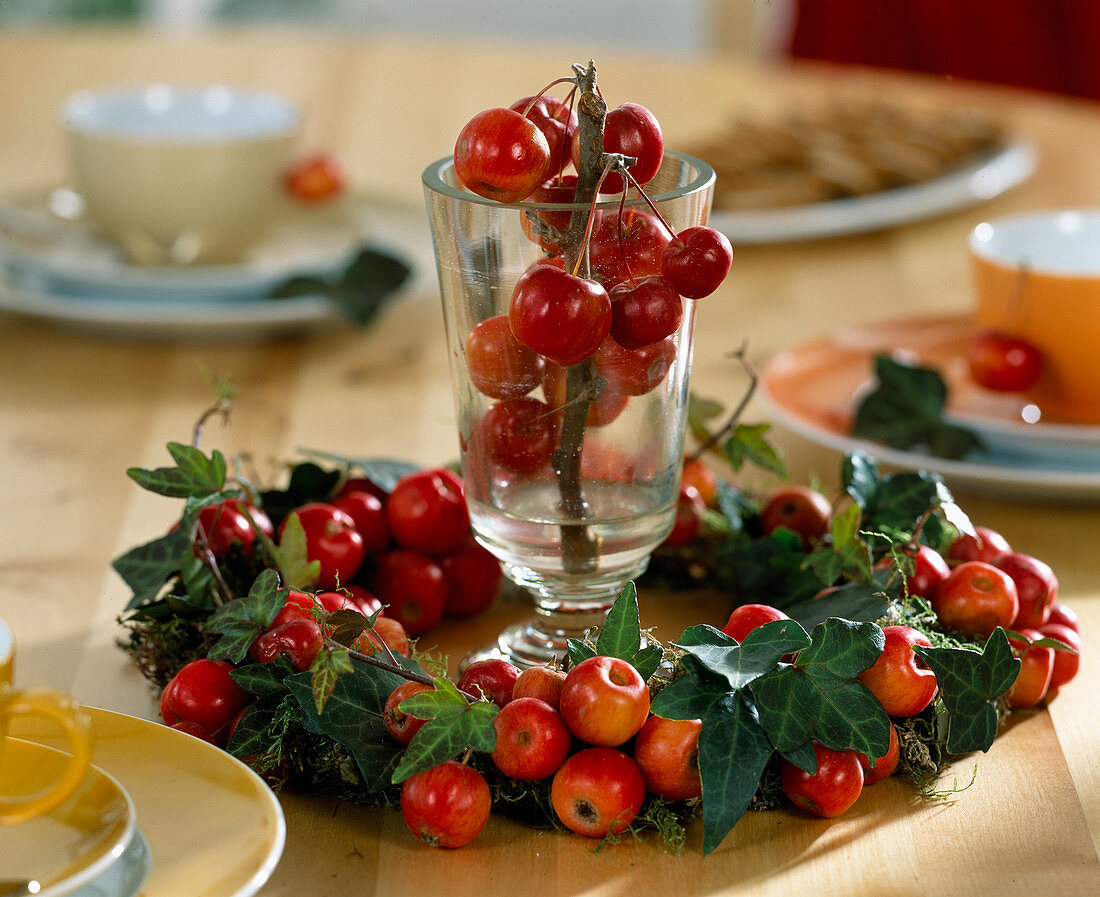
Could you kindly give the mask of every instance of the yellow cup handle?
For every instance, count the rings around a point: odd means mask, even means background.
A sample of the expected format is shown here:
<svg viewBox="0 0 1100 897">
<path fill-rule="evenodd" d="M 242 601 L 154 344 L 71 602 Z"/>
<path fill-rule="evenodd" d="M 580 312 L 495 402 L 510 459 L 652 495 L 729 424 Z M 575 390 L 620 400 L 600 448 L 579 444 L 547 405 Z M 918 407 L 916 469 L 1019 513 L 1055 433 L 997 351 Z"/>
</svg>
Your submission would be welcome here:
<svg viewBox="0 0 1100 897">
<path fill-rule="evenodd" d="M 0 824 L 13 824 L 23 822 L 51 811 L 73 794 L 83 779 L 91 759 L 93 735 L 90 715 L 70 696 L 48 689 L 5 690 L 0 687 L 0 736 L 6 728 L 8 719 L 14 716 L 35 716 L 47 719 L 60 727 L 67 737 L 70 759 L 57 781 L 39 793 L 15 799 L 0 797 Z"/>
</svg>

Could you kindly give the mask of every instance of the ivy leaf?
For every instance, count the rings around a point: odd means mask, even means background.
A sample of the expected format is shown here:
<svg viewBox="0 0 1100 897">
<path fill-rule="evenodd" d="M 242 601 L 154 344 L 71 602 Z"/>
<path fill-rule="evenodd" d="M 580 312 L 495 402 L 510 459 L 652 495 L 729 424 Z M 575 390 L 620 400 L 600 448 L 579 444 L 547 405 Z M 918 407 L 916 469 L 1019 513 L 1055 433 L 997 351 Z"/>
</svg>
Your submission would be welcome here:
<svg viewBox="0 0 1100 897">
<path fill-rule="evenodd" d="M 612 606 L 596 640 L 595 648 L 598 655 L 609 656 L 631 661 L 641 648 L 640 614 L 635 583 L 627 582 Z"/>
<path fill-rule="evenodd" d="M 757 790 L 764 770 L 773 751 L 772 746 L 758 722 L 751 706 L 739 695 L 727 694 L 717 704 L 713 711 L 703 719 L 699 740 L 698 757 L 701 775 L 704 830 L 703 849 L 705 854 L 714 850 L 744 813 Z"/>
<path fill-rule="evenodd" d="M 811 644 L 809 637 L 799 624 L 792 620 L 780 620 L 762 625 L 750 632 L 741 644 L 713 627 L 705 624 L 692 627 L 685 631 L 677 645 L 700 661 L 703 666 L 725 679 L 728 689 L 735 691 L 745 687 L 761 675 L 774 669 L 782 656 L 802 649 Z"/>
<path fill-rule="evenodd" d="M 422 692 L 402 702 L 401 709 L 416 717 L 427 720 L 408 745 L 392 777 L 393 784 L 399 784 L 411 776 L 455 757 L 467 749 L 489 752 L 496 746 L 496 732 L 493 721 L 498 711 L 497 706 L 490 702 L 469 703 L 448 679 L 436 678 L 434 691 Z"/>
<path fill-rule="evenodd" d="M 782 477 L 787 478 L 788 474 L 779 449 L 766 439 L 765 435 L 771 428 L 770 423 L 754 424 L 737 424 L 733 433 L 722 445 L 722 451 L 735 471 L 739 471 L 746 460 L 765 470 L 775 473 Z"/>
<path fill-rule="evenodd" d="M 706 443 L 710 438 L 712 434 L 709 426 L 709 422 L 723 413 L 725 407 L 719 402 L 701 397 L 694 393 L 689 393 L 687 417 L 688 426 L 695 440 L 701 444 Z"/>
<path fill-rule="evenodd" d="M 266 569 L 255 580 L 247 596 L 224 604 L 211 615 L 206 625 L 207 630 L 223 636 L 208 653 L 208 657 L 215 660 L 226 660 L 236 664 L 243 660 L 255 638 L 267 630 L 285 602 L 285 592 L 278 590 L 278 576 L 274 570 Z"/>
<path fill-rule="evenodd" d="M 861 402 L 856 410 L 852 434 L 879 442 L 898 449 L 923 449 L 938 457 L 959 458 L 982 446 L 981 440 L 970 430 L 944 421 L 942 415 L 947 395 L 947 388 L 940 374 L 933 369 L 904 363 L 885 355 L 877 355 L 874 360 L 877 385 Z"/>
<path fill-rule="evenodd" d="M 1022 662 L 1013 655 L 1007 635 L 999 626 L 990 637 L 981 652 L 968 648 L 914 646 L 915 653 L 935 672 L 943 702 L 948 714 L 948 734 L 946 746 L 948 752 L 955 754 L 967 753 L 976 750 L 987 751 L 996 737 L 998 722 L 996 701 L 1014 684 Z"/>
<path fill-rule="evenodd" d="M 769 535 L 752 539 L 748 533 L 737 534 L 716 549 L 715 554 L 720 566 L 721 584 L 736 591 L 742 603 L 763 603 L 782 609 L 812 596 L 820 590 L 821 582 L 813 571 L 804 568 L 803 563 L 806 556 L 799 535 L 780 527 Z"/>
<path fill-rule="evenodd" d="M 883 617 L 889 606 L 889 599 L 878 584 L 870 585 L 852 582 L 839 586 L 833 591 L 788 607 L 785 611 L 792 619 L 796 620 L 808 631 L 832 616 L 857 622 L 873 622 Z"/>
<path fill-rule="evenodd" d="M 309 590 L 315 584 L 320 574 L 320 560 L 309 560 L 305 533 L 298 515 L 292 512 L 284 520 L 281 542 L 273 548 L 274 560 L 288 588 Z"/>
<path fill-rule="evenodd" d="M 664 651 L 661 645 L 654 643 L 641 648 L 630 661 L 644 680 L 648 681 L 658 669 L 664 658 Z"/>
<path fill-rule="evenodd" d="M 326 470 L 311 462 L 304 462 L 294 466 L 291 470 L 289 480 L 285 489 L 266 491 L 261 494 L 261 504 L 276 526 L 292 511 L 305 504 L 316 501 L 328 501 L 340 480 L 341 473 L 337 470 Z"/>
<path fill-rule="evenodd" d="M 271 745 L 270 727 L 281 699 L 270 696 L 265 696 L 247 706 L 237 722 L 226 748 L 229 753 L 241 760 L 264 753 Z"/>
<path fill-rule="evenodd" d="M 654 697 L 650 709 L 654 715 L 669 719 L 681 720 L 706 719 L 718 702 L 730 695 L 730 686 L 726 678 L 708 669 L 695 657 L 689 654 L 681 658 L 683 673 L 673 680 Z"/>
<path fill-rule="evenodd" d="M 348 647 L 366 630 L 372 627 L 381 611 L 377 611 L 369 618 L 354 610 L 347 608 L 333 612 L 327 616 L 326 624 L 335 627 L 330 638 L 339 644 Z"/>
<path fill-rule="evenodd" d="M 248 664 L 234 669 L 229 676 L 242 688 L 252 694 L 259 696 L 273 695 L 285 690 L 284 681 L 287 677 L 298 672 L 286 655 L 278 655 L 273 662 Z"/>
<path fill-rule="evenodd" d="M 889 721 L 879 701 L 855 677 L 874 663 L 884 648 L 884 636 L 878 625 L 831 618 L 815 627 L 810 636 L 811 644 L 800 652 L 793 665 L 784 665 L 756 679 L 751 685 L 761 723 L 776 749 L 784 753 L 800 749 L 810 737 L 834 750 L 854 749 L 872 758 L 882 757 L 889 747 Z"/>
<path fill-rule="evenodd" d="M 327 703 L 341 675 L 353 673 L 354 668 L 346 648 L 326 649 L 319 651 L 310 668 L 312 692 L 315 706 L 318 714 L 323 713 Z"/>
<path fill-rule="evenodd" d="M 189 541 L 181 530 L 175 530 L 132 549 L 114 560 L 112 566 L 133 593 L 125 609 L 131 610 L 156 599 L 168 581 L 180 571 L 181 559 L 185 551 L 189 550 Z"/>
<path fill-rule="evenodd" d="M 569 638 L 567 641 L 567 655 L 571 666 L 576 666 L 585 660 L 598 655 L 595 648 L 587 642 L 577 639 Z"/>
<path fill-rule="evenodd" d="M 880 480 L 879 469 L 874 459 L 862 451 L 855 451 L 846 455 L 842 464 L 842 473 L 841 480 L 845 490 L 859 508 L 866 511 L 872 508 Z"/>
<path fill-rule="evenodd" d="M 178 498 L 199 497 L 218 492 L 225 486 L 227 467 L 226 458 L 216 449 L 208 459 L 199 449 L 192 446 L 171 442 L 166 446 L 176 463 L 176 467 L 155 469 L 129 468 L 126 474 L 143 488 L 158 494 Z"/>
<path fill-rule="evenodd" d="M 323 714 L 318 714 L 314 699 L 311 673 L 307 671 L 287 678 L 285 684 L 300 706 L 303 723 L 309 731 L 329 737 L 346 747 L 352 753 L 368 791 L 377 792 L 387 788 L 402 751 L 402 747 L 388 738 L 382 716 L 386 700 L 395 688 L 407 680 L 399 674 L 370 665 L 355 664 L 353 672 L 339 677 L 330 695 Z M 399 657 L 401 665 L 417 672 L 423 672 L 414 661 Z"/>
</svg>

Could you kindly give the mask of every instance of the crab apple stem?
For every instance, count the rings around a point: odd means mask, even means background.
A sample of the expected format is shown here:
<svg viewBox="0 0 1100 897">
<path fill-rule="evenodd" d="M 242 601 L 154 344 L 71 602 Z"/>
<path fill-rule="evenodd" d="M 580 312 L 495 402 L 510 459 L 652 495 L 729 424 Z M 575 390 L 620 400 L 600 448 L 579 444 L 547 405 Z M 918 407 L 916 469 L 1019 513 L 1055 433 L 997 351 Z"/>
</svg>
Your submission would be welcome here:
<svg viewBox="0 0 1100 897">
<path fill-rule="evenodd" d="M 523 111 L 523 115 L 525 118 L 537 101 L 549 90 L 558 84 L 565 83 L 575 84 L 574 78 L 563 77 L 554 80 L 542 88 L 538 93 L 533 96 Z"/>
<path fill-rule="evenodd" d="M 674 241 L 682 243 L 679 239 L 677 234 L 668 223 L 648 195 L 630 172 L 628 167 L 623 167 L 620 172 L 629 180 L 631 185 L 636 189 L 664 228 L 668 231 Z"/>
</svg>

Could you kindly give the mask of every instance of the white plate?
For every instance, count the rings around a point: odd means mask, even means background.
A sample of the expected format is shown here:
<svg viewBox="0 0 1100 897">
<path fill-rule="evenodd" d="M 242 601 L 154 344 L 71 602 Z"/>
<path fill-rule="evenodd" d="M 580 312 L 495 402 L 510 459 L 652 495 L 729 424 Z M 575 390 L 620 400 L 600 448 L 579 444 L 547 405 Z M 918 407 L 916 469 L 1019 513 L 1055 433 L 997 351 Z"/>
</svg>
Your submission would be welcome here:
<svg viewBox="0 0 1100 897">
<path fill-rule="evenodd" d="M 89 708 L 96 735 L 95 762 L 114 774 L 132 798 L 154 860 L 143 893 L 147 897 L 252 897 L 268 881 L 283 852 L 286 831 L 285 820 L 278 799 L 253 771 L 225 752 L 201 740 L 156 723 L 112 711 Z M 10 728 L 18 737 L 55 745 L 63 739 L 53 728 L 33 717 L 14 718 Z"/>
<path fill-rule="evenodd" d="M 779 424 L 813 442 L 841 452 L 861 449 L 889 466 L 937 471 L 951 484 L 1021 497 L 1082 501 L 1100 501 L 1100 427 L 1050 423 L 1027 424 L 1014 415 L 1023 404 L 1018 398 L 985 394 L 965 381 L 960 373 L 959 355 L 972 325 L 961 315 L 929 318 L 911 318 L 843 328 L 777 354 L 761 368 L 758 395 L 768 414 Z M 973 428 L 986 443 L 985 449 L 964 460 L 943 459 L 919 452 L 899 450 L 848 435 L 857 400 L 872 383 L 872 357 L 881 353 L 900 353 L 914 361 L 938 368 L 949 387 L 948 417 Z"/>
<path fill-rule="evenodd" d="M 263 300 L 276 285 L 297 274 L 330 275 L 341 271 L 377 227 L 368 204 L 356 197 L 346 197 L 336 203 L 309 209 L 288 202 L 266 235 L 245 253 L 240 262 L 203 266 L 141 265 L 128 261 L 119 248 L 82 215 L 82 199 L 70 190 L 61 188 L 17 196 L 0 203 L 0 256 L 14 285 L 40 292 L 84 298 L 190 301 L 197 302 Z"/>
<path fill-rule="evenodd" d="M 195 302 L 175 303 L 158 299 L 113 299 L 59 295 L 17 287 L 0 270 L 0 309 L 46 320 L 72 329 L 128 338 L 177 340 L 181 339 L 226 340 L 254 339 L 283 333 L 300 332 L 341 324 L 344 320 L 335 304 L 325 297 L 309 296 L 278 300 L 227 302 Z"/>
<path fill-rule="evenodd" d="M 711 212 L 709 224 L 724 233 L 735 245 L 807 240 L 878 230 L 932 217 L 979 203 L 999 195 L 1025 181 L 1034 171 L 1037 161 L 1035 150 L 1025 142 L 1013 142 L 1000 151 L 935 179 L 920 184 L 898 188 L 864 196 L 799 206 L 764 210 Z"/>
</svg>

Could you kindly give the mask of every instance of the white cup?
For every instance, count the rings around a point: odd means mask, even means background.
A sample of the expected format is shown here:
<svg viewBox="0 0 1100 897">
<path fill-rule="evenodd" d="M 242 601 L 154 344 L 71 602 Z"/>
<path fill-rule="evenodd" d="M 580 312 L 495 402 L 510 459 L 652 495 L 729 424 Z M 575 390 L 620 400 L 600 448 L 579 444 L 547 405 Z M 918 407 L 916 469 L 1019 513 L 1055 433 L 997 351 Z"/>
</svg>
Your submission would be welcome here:
<svg viewBox="0 0 1100 897">
<path fill-rule="evenodd" d="M 232 262 L 262 235 L 279 210 L 282 175 L 290 159 L 301 116 L 294 104 L 273 94 L 216 85 L 189 87 L 157 84 L 74 94 L 64 106 L 63 117 L 75 187 L 84 199 L 89 216 L 137 262 L 145 264 L 180 264 Z"/>
</svg>

